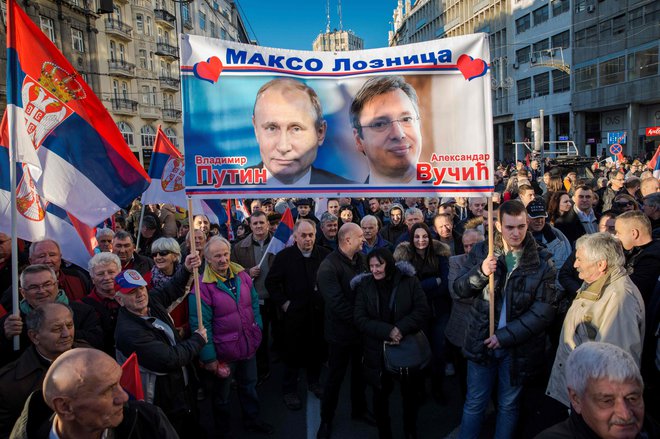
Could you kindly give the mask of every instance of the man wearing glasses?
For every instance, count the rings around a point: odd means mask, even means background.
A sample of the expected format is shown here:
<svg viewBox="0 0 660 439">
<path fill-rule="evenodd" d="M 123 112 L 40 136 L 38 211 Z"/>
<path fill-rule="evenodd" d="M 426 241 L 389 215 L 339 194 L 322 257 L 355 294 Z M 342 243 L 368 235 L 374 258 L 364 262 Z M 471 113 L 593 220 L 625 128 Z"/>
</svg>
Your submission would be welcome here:
<svg viewBox="0 0 660 439">
<path fill-rule="evenodd" d="M 62 303 L 72 308 L 76 340 L 84 340 L 94 347 L 103 348 L 103 333 L 97 316 L 93 308 L 86 304 L 74 301 L 70 301 L 64 291 L 58 287 L 57 277 L 52 267 L 44 264 L 34 264 L 25 268 L 20 276 L 20 292 L 23 298 L 19 303 L 20 315 L 8 314 L 0 320 L 0 366 L 14 360 L 31 344 L 27 334 L 27 328 L 24 323 L 26 316 L 36 308 L 47 303 Z M 12 351 L 12 337 L 20 335 L 20 351 Z"/>
<path fill-rule="evenodd" d="M 422 138 L 417 94 L 412 86 L 399 76 L 382 76 L 372 78 L 366 81 L 356 95 L 350 107 L 350 116 L 357 150 L 366 156 L 370 172 L 365 182 L 375 185 L 382 184 L 404 184 L 412 181 L 416 173 L 416 166 L 421 152 Z"/>
</svg>

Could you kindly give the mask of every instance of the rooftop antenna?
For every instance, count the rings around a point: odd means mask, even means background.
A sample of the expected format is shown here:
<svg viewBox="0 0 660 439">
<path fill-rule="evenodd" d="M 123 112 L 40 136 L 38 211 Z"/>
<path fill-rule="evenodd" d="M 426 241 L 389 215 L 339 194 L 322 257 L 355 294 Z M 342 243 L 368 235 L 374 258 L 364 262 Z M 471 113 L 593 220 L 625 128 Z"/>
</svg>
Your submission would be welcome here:
<svg viewBox="0 0 660 439">
<path fill-rule="evenodd" d="M 326 33 L 330 33 L 330 0 L 326 0 L 326 12 L 327 20 L 326 29 Z"/>
<path fill-rule="evenodd" d="M 338 0 L 338 7 L 339 25 L 339 30 L 341 31 L 343 30 L 342 15 L 341 0 Z"/>
</svg>

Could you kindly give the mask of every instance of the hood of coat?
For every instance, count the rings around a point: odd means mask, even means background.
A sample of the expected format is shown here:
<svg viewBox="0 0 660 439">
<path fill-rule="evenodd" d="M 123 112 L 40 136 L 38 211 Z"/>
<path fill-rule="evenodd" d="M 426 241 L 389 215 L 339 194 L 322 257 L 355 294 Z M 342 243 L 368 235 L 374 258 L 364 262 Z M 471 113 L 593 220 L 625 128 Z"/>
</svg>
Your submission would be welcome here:
<svg viewBox="0 0 660 439">
<path fill-rule="evenodd" d="M 396 248 L 393 255 L 396 261 L 412 261 L 414 254 L 414 250 L 412 245 L 408 242 L 401 242 Z M 451 256 L 451 252 L 449 246 L 437 240 L 433 239 L 432 241 L 433 249 L 434 253 L 439 256 L 447 257 Z"/>
<path fill-rule="evenodd" d="M 410 263 L 406 261 L 400 261 L 396 263 L 396 267 L 399 273 L 406 276 L 411 277 L 415 276 L 416 272 L 414 266 Z M 366 273 L 362 273 L 354 277 L 350 282 L 350 287 L 354 290 L 360 282 L 368 278 L 373 278 L 373 275 L 368 272 Z"/>
</svg>

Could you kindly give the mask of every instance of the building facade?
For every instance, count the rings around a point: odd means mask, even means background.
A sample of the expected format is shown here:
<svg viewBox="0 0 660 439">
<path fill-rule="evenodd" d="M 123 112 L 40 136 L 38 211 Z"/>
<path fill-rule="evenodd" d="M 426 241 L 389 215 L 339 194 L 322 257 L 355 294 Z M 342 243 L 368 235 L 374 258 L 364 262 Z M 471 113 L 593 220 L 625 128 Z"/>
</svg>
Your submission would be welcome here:
<svg viewBox="0 0 660 439">
<path fill-rule="evenodd" d="M 335 30 L 319 34 L 314 41 L 312 45 L 314 51 L 338 51 L 361 50 L 364 48 L 364 43 L 363 39 L 354 34 L 352 31 L 340 30 Z"/>
<path fill-rule="evenodd" d="M 393 14 L 393 28 L 389 34 L 390 45 L 398 45 L 477 32 L 489 33 L 490 43 L 495 150 L 497 159 L 512 159 L 516 154 L 513 143 L 530 140 L 531 136 L 530 120 L 544 110 L 544 139 L 550 142 L 549 150 L 561 149 L 562 142 L 574 140 L 580 153 L 589 156 L 600 155 L 613 140 L 623 141 L 625 153 L 636 156 L 655 151 L 660 140 L 653 128 L 660 126 L 660 77 L 658 71 L 658 55 L 660 43 L 660 2 L 653 0 L 554 0 L 548 2 L 540 0 L 418 0 L 414 2 L 400 0 Z M 518 155 L 523 157 L 526 152 L 519 148 Z"/>
</svg>

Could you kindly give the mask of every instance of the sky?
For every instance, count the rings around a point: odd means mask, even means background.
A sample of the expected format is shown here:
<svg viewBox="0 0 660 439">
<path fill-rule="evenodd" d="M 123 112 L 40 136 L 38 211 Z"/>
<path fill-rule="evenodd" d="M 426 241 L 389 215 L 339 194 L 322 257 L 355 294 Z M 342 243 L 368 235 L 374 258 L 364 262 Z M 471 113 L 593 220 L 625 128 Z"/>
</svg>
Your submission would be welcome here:
<svg viewBox="0 0 660 439">
<path fill-rule="evenodd" d="M 285 0 L 281 1 L 255 0 L 236 0 L 241 9 L 241 14 L 251 38 L 257 38 L 259 45 L 263 46 L 302 50 L 312 50 L 312 43 L 318 34 L 326 30 L 326 0 Z M 366 49 L 388 46 L 388 31 L 391 27 L 392 13 L 397 5 L 397 0 L 342 0 L 343 29 L 352 31 L 364 40 L 364 45 Z M 337 0 L 330 0 L 331 31 L 340 26 L 337 11 Z"/>
</svg>

